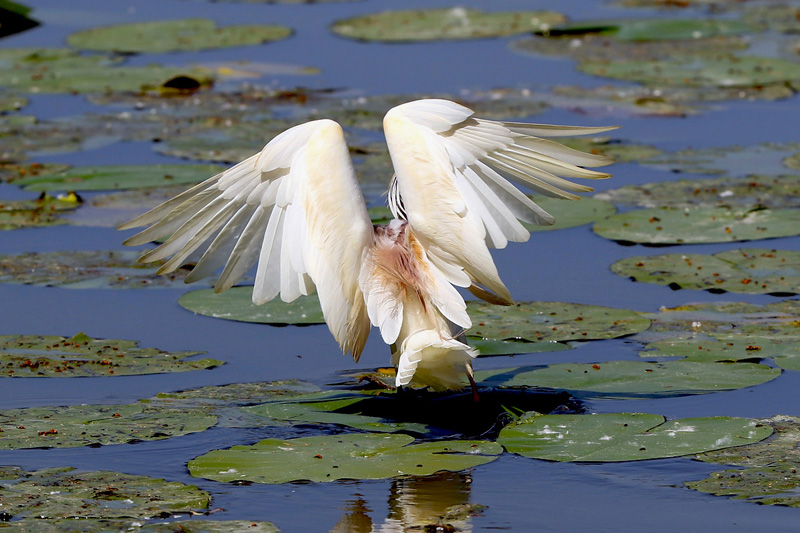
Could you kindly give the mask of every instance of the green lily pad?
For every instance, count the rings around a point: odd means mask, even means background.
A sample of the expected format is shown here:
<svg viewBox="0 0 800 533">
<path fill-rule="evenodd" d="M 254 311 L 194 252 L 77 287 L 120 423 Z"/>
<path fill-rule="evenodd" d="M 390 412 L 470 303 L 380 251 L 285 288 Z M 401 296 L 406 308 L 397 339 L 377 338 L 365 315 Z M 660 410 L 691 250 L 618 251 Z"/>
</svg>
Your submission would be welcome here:
<svg viewBox="0 0 800 533">
<path fill-rule="evenodd" d="M 593 340 L 615 338 L 639 332 L 648 328 L 651 322 L 635 311 L 598 306 L 555 302 L 517 302 L 511 306 L 500 306 L 477 301 L 470 301 L 466 306 L 474 324 L 466 333 L 468 337 L 479 338 L 487 340 L 522 340 L 531 343 L 546 343 L 550 346 L 553 341 Z"/>
<path fill-rule="evenodd" d="M 197 314 L 238 321 L 274 324 L 321 324 L 325 322 L 317 295 L 302 296 L 290 303 L 276 299 L 259 306 L 252 303 L 252 287 L 235 287 L 221 293 L 214 293 L 212 289 L 207 289 L 189 292 L 181 296 L 178 301 L 179 305 Z"/>
<path fill-rule="evenodd" d="M 82 472 L 71 468 L 49 468 L 31 472 L 18 470 L 16 476 L 0 478 L 0 488 L 3 494 L 3 511 L 14 518 L 47 519 L 79 518 L 83 519 L 102 518 L 143 518 L 166 517 L 176 514 L 186 514 L 207 508 L 211 495 L 195 486 L 148 477 L 105 471 Z M 32 522 L 44 526 L 47 522 L 36 520 Z"/>
<path fill-rule="evenodd" d="M 532 342 L 518 341 L 509 341 L 469 337 L 468 342 L 469 346 L 478 350 L 481 357 L 501 355 L 509 355 L 533 353 L 567 350 L 571 349 L 571 345 L 553 340 L 549 341 Z"/>
<path fill-rule="evenodd" d="M 13 255 L 0 255 L 0 283 L 25 284 L 44 286 L 57 286 L 65 288 L 170 288 L 183 287 L 183 280 L 187 272 L 181 269 L 163 277 L 154 273 L 153 264 L 141 264 L 136 262 L 140 254 L 132 249 L 122 251 L 87 251 L 38 253 L 32 252 Z"/>
<path fill-rule="evenodd" d="M 661 182 L 638 185 L 630 185 L 596 194 L 595 198 L 615 203 L 645 207 L 666 207 L 677 208 L 738 206 L 743 207 L 761 206 L 771 208 L 793 208 L 800 207 L 800 175 L 754 175 L 744 178 L 723 177 L 719 178 L 682 180 Z"/>
<path fill-rule="evenodd" d="M 475 372 L 475 378 L 485 385 L 492 386 L 517 387 L 529 386 L 590 392 L 626 398 L 690 395 L 740 389 L 768 382 L 781 374 L 781 370 L 753 363 L 723 363 L 682 361 L 678 360 L 660 363 L 636 361 L 614 361 L 592 364 L 563 363 L 532 370 L 517 368 Z"/>
<path fill-rule="evenodd" d="M 283 483 L 302 480 L 325 482 L 343 479 L 382 479 L 408 475 L 428 475 L 441 471 L 459 471 L 491 462 L 502 453 L 502 447 L 495 442 L 462 440 L 456 441 L 441 441 L 413 444 L 414 438 L 407 434 L 347 434 L 289 439 L 265 439 L 251 446 L 237 446 L 224 450 L 216 450 L 189 461 L 188 466 L 192 476 L 224 482 L 250 481 L 260 483 Z"/>
<path fill-rule="evenodd" d="M 75 194 L 54 197 L 43 193 L 37 200 L 10 201 L 0 203 L 0 230 L 11 230 L 29 227 L 51 226 L 66 223 L 61 214 L 68 211 L 72 211 L 80 206 L 80 200 Z"/>
<path fill-rule="evenodd" d="M 145 440 L 157 440 L 204 431 L 216 423 L 218 417 L 196 410 L 178 410 L 140 403 L 122 405 L 85 405 L 58 407 L 39 407 L 4 410 L 0 411 L 0 449 L 46 448 L 55 447 L 60 448 L 120 444 Z"/>
<path fill-rule="evenodd" d="M 104 519 L 64 518 L 47 520 L 31 519 L 14 522 L 13 528 L 9 525 L 9 530 L 19 533 L 102 533 L 128 531 L 134 531 L 141 533 L 237 533 L 244 531 L 251 533 L 276 533 L 280 531 L 271 523 L 267 522 L 242 520 L 215 521 L 206 519 L 182 520 L 172 520 L 165 522 L 142 523 L 141 519 Z M 5 526 L 0 525 L 0 530 Z"/>
<path fill-rule="evenodd" d="M 741 335 L 702 336 L 665 340 L 652 342 L 647 345 L 648 350 L 640 352 L 640 356 L 649 358 L 656 357 L 678 357 L 688 361 L 734 361 L 773 358 L 781 357 L 791 359 L 794 364 L 798 366 L 800 359 L 800 337 L 785 339 L 766 338 L 759 336 L 745 338 Z"/>
<path fill-rule="evenodd" d="M 565 200 L 545 197 L 537 197 L 533 199 L 537 204 L 556 218 L 555 224 L 546 226 L 524 223 L 522 224 L 530 231 L 546 231 L 580 226 L 601 220 L 616 213 L 616 209 L 611 203 L 593 198 L 582 198 L 576 201 Z"/>
<path fill-rule="evenodd" d="M 637 42 L 669 40 L 695 40 L 727 35 L 737 35 L 756 32 L 757 28 L 745 22 L 737 20 L 695 18 L 691 19 L 646 18 L 644 19 L 619 19 L 615 20 L 579 21 L 553 27 L 547 31 L 546 35 L 555 37 L 591 34 L 607 35 L 622 41 L 633 41 Z"/>
<path fill-rule="evenodd" d="M 122 53 L 161 53 L 179 51 L 191 51 L 254 45 L 288 38 L 292 33 L 292 29 L 280 26 L 258 25 L 253 24 L 249 25 L 218 27 L 212 19 L 180 19 L 176 20 L 152 21 L 93 28 L 72 34 L 67 37 L 67 42 L 70 46 L 81 49 Z"/>
<path fill-rule="evenodd" d="M 725 251 L 713 255 L 697 254 L 670 254 L 632 257 L 619 260 L 610 267 L 615 274 L 629 277 L 635 281 L 667 285 L 674 289 L 689 289 L 756 294 L 778 294 L 783 295 L 800 293 L 800 252 L 751 248 Z"/>
<path fill-rule="evenodd" d="M 635 210 L 611 216 L 597 222 L 594 226 L 594 232 L 602 237 L 625 243 L 664 244 L 688 244 L 733 242 L 792 236 L 800 234 L 800 209 L 785 209 L 708 207 L 679 208 L 654 208 Z"/>
<path fill-rule="evenodd" d="M 333 32 L 342 37 L 367 41 L 402 42 L 473 39 L 510 36 L 528 32 L 544 30 L 566 20 L 562 14 L 550 11 L 508 12 L 488 12 L 460 7 L 453 8 L 400 11 L 389 11 L 337 21 L 331 28 Z"/>
<path fill-rule="evenodd" d="M 278 420 L 296 422 L 310 422 L 326 424 L 338 424 L 366 431 L 391 433 L 402 431 L 424 434 L 429 433 L 433 428 L 421 423 L 405 422 L 399 422 L 384 418 L 362 414 L 358 409 L 356 404 L 368 400 L 377 400 L 373 395 L 354 392 L 331 391 L 314 393 L 292 398 L 288 400 L 280 400 L 244 408 L 246 412 L 260 416 Z"/>
<path fill-rule="evenodd" d="M 282 380 L 276 381 L 245 383 L 239 383 L 217 386 L 208 386 L 176 392 L 160 393 L 152 400 L 172 405 L 192 406 L 209 405 L 221 405 L 226 406 L 255 404 L 278 398 L 284 399 L 317 392 L 321 389 L 316 385 L 298 380 Z"/>
<path fill-rule="evenodd" d="M 659 415 L 636 413 L 609 413 L 588 415 L 556 415 L 532 416 L 502 430 L 497 441 L 509 451 L 528 457 L 553 461 L 608 462 L 630 461 L 684 456 L 712 450 L 755 443 L 768 437 L 773 432 L 770 427 L 762 425 L 751 419 L 724 417 L 691 418 L 669 421 Z"/>
<path fill-rule="evenodd" d="M 790 416 L 778 415 L 771 418 L 757 421 L 765 427 L 774 429 L 773 435 L 768 439 L 758 443 L 738 448 L 715 451 L 702 454 L 695 458 L 703 461 L 745 467 L 710 473 L 709 478 L 685 483 L 689 488 L 710 494 L 732 497 L 766 505 L 800 506 L 800 496 L 797 491 L 800 483 L 796 474 L 800 464 L 800 419 Z"/>
<path fill-rule="evenodd" d="M 25 335 L 0 335 L 0 377 L 85 377 L 137 375 L 187 371 L 213 368 L 225 363 L 214 359 L 185 359 L 201 352 L 183 352 L 171 353 L 152 348 L 139 348 L 137 341 L 96 339 L 80 333 L 70 338 L 55 336 Z"/>
<path fill-rule="evenodd" d="M 26 190 L 47 191 L 66 189 L 76 191 L 134 189 L 198 183 L 219 172 L 221 168 L 215 165 L 157 164 L 155 165 L 114 165 L 71 168 L 52 174 L 46 173 L 15 181 L 16 185 L 23 186 Z"/>
<path fill-rule="evenodd" d="M 769 57 L 720 55 L 708 58 L 686 56 L 656 61 L 619 59 L 612 61 L 585 61 L 578 64 L 579 69 L 588 74 L 604 77 L 638 82 L 651 85 L 710 87 L 743 87 L 790 83 L 800 81 L 800 63 Z"/>
<path fill-rule="evenodd" d="M 10 87 L 22 92 L 45 93 L 100 93 L 112 91 L 138 92 L 159 87 L 169 80 L 181 76 L 196 80 L 199 86 L 211 85 L 213 78 L 206 70 L 191 68 L 167 67 L 158 65 L 140 66 L 120 66 L 121 61 L 118 57 L 99 55 L 80 55 L 76 50 L 55 48 L 47 49 L 23 48 L 21 49 L 0 49 L 0 86 Z"/>
<path fill-rule="evenodd" d="M 0 113 L 5 113 L 14 111 L 18 111 L 28 105 L 28 99 L 22 96 L 10 94 L 0 94 Z"/>
</svg>

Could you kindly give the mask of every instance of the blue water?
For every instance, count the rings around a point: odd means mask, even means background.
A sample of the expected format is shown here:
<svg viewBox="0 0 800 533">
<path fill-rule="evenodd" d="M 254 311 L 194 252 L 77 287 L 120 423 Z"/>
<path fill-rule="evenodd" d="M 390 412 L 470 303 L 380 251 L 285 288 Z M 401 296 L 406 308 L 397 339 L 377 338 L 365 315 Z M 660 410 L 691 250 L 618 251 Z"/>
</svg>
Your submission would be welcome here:
<svg viewBox="0 0 800 533">
<path fill-rule="evenodd" d="M 506 87 L 545 90 L 554 84 L 596 85 L 609 82 L 580 74 L 570 61 L 516 54 L 507 49 L 509 39 L 406 45 L 365 44 L 333 37 L 326 27 L 336 19 L 387 9 L 450 6 L 446 1 L 383 0 L 309 5 L 268 5 L 172 0 L 109 1 L 105 0 L 29 0 L 41 27 L 3 40 L 1 46 L 62 46 L 68 33 L 97 25 L 169 18 L 210 17 L 224 24 L 259 22 L 291 25 L 297 33 L 289 40 L 262 46 L 197 53 L 134 57 L 131 64 L 247 60 L 319 67 L 322 73 L 314 76 L 276 76 L 269 82 L 282 87 L 346 88 L 354 94 L 450 93 Z M 93 337 L 133 339 L 164 350 L 199 350 L 228 363 L 211 371 L 117 378 L 1 380 L 0 408 L 87 403 L 127 403 L 165 391 L 238 382 L 298 378 L 324 383 L 355 364 L 343 355 L 324 326 L 276 328 L 194 316 L 175 303 L 182 290 L 82 290 L 0 285 L 0 334 L 73 334 L 81 330 Z M 682 487 L 684 481 L 701 478 L 720 467 L 683 459 L 600 465 L 556 464 L 508 455 L 468 473 L 458 482 L 443 480 L 439 493 L 460 486 L 458 499 L 489 507 L 468 523 L 473 531 L 676 531 L 796 531 L 800 511 L 704 495 Z M 324 531 L 333 527 L 354 501 L 363 500 L 377 529 L 387 518 L 393 490 L 414 495 L 414 488 L 394 481 L 236 486 L 189 478 L 185 461 L 210 450 L 254 442 L 265 436 L 257 430 L 214 428 L 206 432 L 157 442 L 95 448 L 0 452 L 0 464 L 16 464 L 30 469 L 69 465 L 86 469 L 109 469 L 196 484 L 212 493 L 212 507 L 225 508 L 214 519 L 269 520 L 285 531 Z M 595 236 L 588 227 L 533 234 L 530 242 L 494 254 L 504 280 L 517 300 L 557 300 L 651 311 L 695 301 L 744 301 L 761 304 L 777 300 L 770 296 L 716 295 L 633 282 L 610 273 L 609 265 L 622 257 L 663 253 L 664 248 L 623 247 Z M 622 117 L 609 110 L 585 114 L 552 107 L 534 119 L 541 122 L 621 125 L 616 138 L 670 150 L 798 140 L 799 98 L 773 102 L 722 102 L 711 112 L 687 118 Z M 782 414 L 799 416 L 800 373 L 786 372 L 778 379 L 756 388 L 710 395 L 651 400 L 589 402 L 588 409 L 599 412 L 641 411 L 673 417 L 724 415 L 761 417 Z M 122 234 L 110 229 L 67 226 L 0 233 L 0 253 L 121 248 Z M 514 365 L 637 359 L 637 345 L 623 339 L 589 343 L 571 351 L 479 360 L 477 369 Z M 36 161 L 78 165 L 175 161 L 155 153 L 149 143 L 119 143 L 79 152 L 37 156 Z M 647 10 L 627 11 L 596 1 L 551 2 L 514 0 L 471 1 L 460 4 L 499 10 L 557 9 L 579 19 L 650 15 Z M 23 112 L 49 120 L 101 109 L 79 96 L 35 96 Z M 630 184 L 676 179 L 676 174 L 632 163 L 614 165 L 614 179 L 598 183 L 598 191 Z M 374 334 L 358 366 L 364 369 L 387 364 L 389 351 Z M 800 238 L 783 238 L 752 244 L 800 251 Z M 736 243 L 668 249 L 709 253 L 740 247 Z M 32 197 L 8 185 L 0 185 L 4 199 Z"/>
</svg>

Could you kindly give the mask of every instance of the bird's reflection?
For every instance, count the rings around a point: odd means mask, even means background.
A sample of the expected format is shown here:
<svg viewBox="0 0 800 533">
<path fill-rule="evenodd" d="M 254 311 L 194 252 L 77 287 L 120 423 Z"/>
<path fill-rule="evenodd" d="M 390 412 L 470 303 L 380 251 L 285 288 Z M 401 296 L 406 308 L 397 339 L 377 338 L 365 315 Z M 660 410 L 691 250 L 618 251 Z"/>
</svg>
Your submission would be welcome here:
<svg viewBox="0 0 800 533">
<path fill-rule="evenodd" d="M 471 475 L 464 473 L 442 472 L 431 476 L 406 478 L 394 480 L 391 487 L 388 504 L 389 511 L 386 520 L 380 524 L 374 524 L 368 514 L 370 510 L 367 504 L 359 494 L 355 499 L 347 502 L 346 513 L 331 531 L 338 533 L 351 532 L 373 532 L 388 533 L 412 531 L 432 532 L 471 531 L 471 517 L 480 512 L 485 507 L 470 503 Z"/>
</svg>

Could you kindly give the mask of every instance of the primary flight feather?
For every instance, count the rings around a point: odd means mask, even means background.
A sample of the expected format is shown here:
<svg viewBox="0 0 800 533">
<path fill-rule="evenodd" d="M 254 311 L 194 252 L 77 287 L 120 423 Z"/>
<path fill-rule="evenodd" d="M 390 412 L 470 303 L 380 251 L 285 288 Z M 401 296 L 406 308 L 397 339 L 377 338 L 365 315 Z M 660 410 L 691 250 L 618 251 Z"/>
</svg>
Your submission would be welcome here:
<svg viewBox="0 0 800 533">
<path fill-rule="evenodd" d="M 592 134 L 615 129 L 610 127 L 590 128 L 482 120 L 466 107 L 448 100 L 424 99 L 393 107 L 384 117 L 384 130 L 395 173 L 390 185 L 389 205 L 395 219 L 383 226 L 372 226 L 340 126 L 327 118 L 295 126 L 273 138 L 262 151 L 119 227 L 150 226 L 124 242 L 135 246 L 168 236 L 167 241 L 140 257 L 144 262 L 168 259 L 157 272 L 168 273 L 187 263 L 196 263 L 186 283 L 212 275 L 222 268 L 214 288 L 217 293 L 231 287 L 257 264 L 252 302 L 259 305 L 279 296 L 286 302 L 317 291 L 327 325 L 344 352 L 359 358 L 372 325 L 379 327 L 383 340 L 392 347 L 392 362 L 397 368 L 397 386 L 413 382 L 437 389 L 459 389 L 464 375 L 472 382 L 471 361 L 478 353 L 463 342 L 463 332 L 471 326 L 465 303 L 455 286 L 467 288 L 477 296 L 493 303 L 512 304 L 511 294 L 500 279 L 489 250 L 529 239 L 529 233 L 519 221 L 551 225 L 555 220 L 506 178 L 546 196 L 570 199 L 580 198 L 573 193 L 593 190 L 564 178 L 606 179 L 607 174 L 582 168 L 611 164 L 612 158 L 581 152 L 542 138 Z"/>
</svg>

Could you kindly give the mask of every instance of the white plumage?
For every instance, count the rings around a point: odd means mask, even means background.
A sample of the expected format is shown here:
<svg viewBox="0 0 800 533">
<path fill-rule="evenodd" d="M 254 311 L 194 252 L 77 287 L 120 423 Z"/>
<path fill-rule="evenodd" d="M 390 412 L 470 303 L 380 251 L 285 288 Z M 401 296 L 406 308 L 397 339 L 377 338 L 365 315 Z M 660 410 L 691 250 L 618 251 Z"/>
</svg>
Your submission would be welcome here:
<svg viewBox="0 0 800 533">
<path fill-rule="evenodd" d="M 563 178 L 605 178 L 610 175 L 581 167 L 609 165 L 612 158 L 581 152 L 542 138 L 599 133 L 614 128 L 589 128 L 490 121 L 476 118 L 470 109 L 448 100 L 430 99 L 406 103 L 388 111 L 383 125 L 395 173 L 388 200 L 395 219 L 385 226 L 372 227 L 340 126 L 332 120 L 317 120 L 291 128 L 272 139 L 262 151 L 119 227 L 150 226 L 124 243 L 138 245 L 169 236 L 164 243 L 140 257 L 144 262 L 169 258 L 158 273 L 166 273 L 196 261 L 186 283 L 207 277 L 222 269 L 214 288 L 217 293 L 231 287 L 257 264 L 252 302 L 259 305 L 279 296 L 288 302 L 317 290 L 327 325 L 342 349 L 358 360 L 372 324 L 379 327 L 384 342 L 391 345 L 398 386 L 414 382 L 438 389 L 459 389 L 464 375 L 471 379 L 471 360 L 478 354 L 462 342 L 461 333 L 471 326 L 463 298 L 454 286 L 466 287 L 476 295 L 491 302 L 511 304 L 511 296 L 499 276 L 489 250 L 529 239 L 529 233 L 519 221 L 551 225 L 555 219 L 508 181 L 507 177 L 543 195 L 577 200 L 575 193 L 593 190 Z"/>
</svg>

